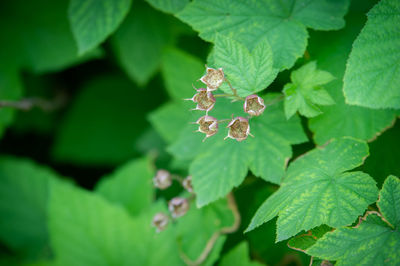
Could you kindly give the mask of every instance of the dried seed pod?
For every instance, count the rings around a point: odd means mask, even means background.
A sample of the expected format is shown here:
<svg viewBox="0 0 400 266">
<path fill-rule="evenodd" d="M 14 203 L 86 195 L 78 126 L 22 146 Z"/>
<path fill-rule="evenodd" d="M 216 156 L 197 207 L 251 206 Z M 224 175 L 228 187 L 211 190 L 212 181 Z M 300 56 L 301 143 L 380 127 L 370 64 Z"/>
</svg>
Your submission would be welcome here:
<svg viewBox="0 0 400 266">
<path fill-rule="evenodd" d="M 168 204 L 169 210 L 170 211 L 173 218 L 177 218 L 183 216 L 189 209 L 189 203 L 187 199 L 179 197 L 174 197 L 176 198 L 171 199 Z"/>
<path fill-rule="evenodd" d="M 225 139 L 229 138 L 236 139 L 237 141 L 241 141 L 245 140 L 250 134 L 252 136 L 250 132 L 250 128 L 249 124 L 248 119 L 241 117 L 236 117 L 231 120 L 227 127 L 229 128 L 228 134 L 225 138 Z"/>
<path fill-rule="evenodd" d="M 167 188 L 171 186 L 172 182 L 171 174 L 168 171 L 164 170 L 160 169 L 162 170 L 158 170 L 156 174 L 153 178 L 153 180 L 154 186 L 162 190 Z"/>
<path fill-rule="evenodd" d="M 207 73 L 202 77 L 201 77 L 200 81 L 207 85 L 207 90 L 209 91 L 213 91 L 218 89 L 222 84 L 225 79 L 223 70 L 222 68 L 216 69 L 211 68 L 207 67 L 206 71 Z"/>
<path fill-rule="evenodd" d="M 191 176 L 187 176 L 182 182 L 183 187 L 189 192 L 192 193 L 193 191 L 192 182 L 192 178 Z"/>
<path fill-rule="evenodd" d="M 246 97 L 244 105 L 244 111 L 252 116 L 257 116 L 261 115 L 264 111 L 266 107 L 262 98 L 257 95 L 250 95 Z"/>
<path fill-rule="evenodd" d="M 205 133 L 206 135 L 205 139 L 203 141 L 207 138 L 214 135 L 218 132 L 218 121 L 216 118 L 209 116 L 205 115 L 205 116 L 200 117 L 196 122 L 199 126 L 198 132 Z"/>
<path fill-rule="evenodd" d="M 169 218 L 166 214 L 162 213 L 158 213 L 153 217 L 152 224 L 155 228 L 156 226 L 156 231 L 159 232 L 165 230 L 169 223 Z"/>
<path fill-rule="evenodd" d="M 197 103 L 195 110 L 209 111 L 214 107 L 216 100 L 211 92 L 207 91 L 207 89 L 201 88 L 200 89 L 196 89 L 197 93 L 190 99 L 186 99 L 186 100 L 190 100 L 196 103 Z"/>
</svg>

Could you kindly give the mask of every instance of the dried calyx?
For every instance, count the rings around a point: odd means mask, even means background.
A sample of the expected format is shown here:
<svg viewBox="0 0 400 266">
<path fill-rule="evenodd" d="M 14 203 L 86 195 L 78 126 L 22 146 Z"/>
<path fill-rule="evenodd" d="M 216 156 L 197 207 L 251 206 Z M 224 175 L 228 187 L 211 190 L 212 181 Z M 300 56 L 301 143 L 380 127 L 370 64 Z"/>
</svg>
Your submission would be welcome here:
<svg viewBox="0 0 400 266">
<path fill-rule="evenodd" d="M 197 131 L 203 133 L 207 135 L 203 141 L 207 138 L 214 135 L 218 132 L 218 121 L 216 118 L 209 116 L 206 115 L 201 117 L 195 123 L 199 125 L 199 127 Z"/>
<path fill-rule="evenodd" d="M 192 183 L 192 179 L 191 176 L 187 176 L 182 182 L 182 186 L 189 192 L 192 193 L 193 191 Z"/>
<path fill-rule="evenodd" d="M 238 141 L 242 141 L 246 139 L 247 139 L 248 135 L 252 136 L 250 132 L 250 127 L 249 123 L 247 119 L 242 117 L 236 117 L 231 120 L 227 127 L 229 128 L 228 134 L 225 138 L 225 139 L 230 138 L 234 139 Z"/>
<path fill-rule="evenodd" d="M 171 199 L 168 204 L 169 210 L 170 211 L 173 218 L 177 218 L 183 216 L 189 209 L 189 202 L 187 199 L 179 197 L 174 197 L 176 198 Z"/>
<path fill-rule="evenodd" d="M 200 81 L 207 85 L 207 90 L 210 91 L 214 91 L 218 89 L 221 86 L 225 79 L 224 73 L 222 68 L 216 69 L 210 68 L 206 66 L 206 72 L 207 72 L 204 76 L 200 78 Z"/>
<path fill-rule="evenodd" d="M 244 111 L 252 116 L 257 116 L 261 115 L 264 111 L 266 107 L 266 106 L 263 99 L 257 95 L 250 95 L 246 97 L 244 105 Z"/>
<path fill-rule="evenodd" d="M 166 214 L 162 213 L 158 213 L 153 217 L 152 224 L 155 228 L 156 226 L 156 231 L 159 232 L 165 230 L 169 223 L 169 218 Z"/>
<path fill-rule="evenodd" d="M 170 173 L 168 171 L 164 170 L 158 170 L 156 174 L 153 178 L 153 180 L 154 186 L 160 189 L 165 189 L 171 186 L 172 182 L 172 178 Z"/>
<path fill-rule="evenodd" d="M 214 106 L 216 101 L 212 93 L 203 88 L 199 88 L 201 89 L 196 89 L 197 93 L 190 99 L 186 99 L 186 100 L 190 100 L 196 103 L 197 103 L 196 108 L 191 110 L 195 110 L 210 111 Z"/>
</svg>

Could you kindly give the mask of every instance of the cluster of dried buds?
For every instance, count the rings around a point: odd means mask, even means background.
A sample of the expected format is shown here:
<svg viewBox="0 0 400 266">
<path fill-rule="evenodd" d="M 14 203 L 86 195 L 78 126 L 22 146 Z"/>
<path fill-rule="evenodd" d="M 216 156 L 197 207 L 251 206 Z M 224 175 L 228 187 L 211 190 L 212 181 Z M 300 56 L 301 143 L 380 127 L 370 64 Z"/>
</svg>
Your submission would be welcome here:
<svg viewBox="0 0 400 266">
<path fill-rule="evenodd" d="M 181 197 L 173 197 L 168 203 L 168 208 L 170 212 L 170 215 L 161 212 L 156 214 L 153 218 L 152 223 L 158 233 L 166 229 L 170 221 L 170 216 L 175 219 L 180 217 L 186 214 L 190 207 L 189 200 L 185 198 Z M 172 174 L 166 170 L 160 169 L 153 178 L 153 183 L 155 187 L 159 189 L 164 190 L 171 186 L 174 179 L 178 179 L 183 187 L 189 192 L 193 194 L 192 180 L 191 176 L 187 176 L 186 178 L 182 179 L 179 177 Z"/>
<path fill-rule="evenodd" d="M 216 69 L 210 68 L 206 66 L 206 74 L 199 80 L 206 85 L 206 88 L 199 88 L 201 89 L 194 88 L 196 91 L 195 95 L 189 99 L 185 99 L 195 102 L 196 106 L 193 110 L 207 111 L 205 115 L 200 118 L 194 123 L 200 125 L 197 131 L 205 134 L 204 140 L 214 135 L 218 132 L 218 127 L 219 123 L 226 120 L 219 120 L 216 118 L 208 115 L 208 112 L 212 110 L 216 103 L 216 97 L 225 97 L 234 98 L 234 100 L 244 100 L 243 110 L 251 117 L 261 115 L 264 111 L 266 107 L 262 98 L 257 95 L 249 95 L 244 99 L 238 95 L 236 89 L 234 89 L 226 78 L 222 68 Z M 228 134 L 224 139 L 231 138 L 240 141 L 245 140 L 249 135 L 252 136 L 250 132 L 250 127 L 248 118 L 240 117 L 232 117 L 227 127 L 229 129 Z M 232 94 L 221 94 L 213 95 L 213 91 L 217 90 L 226 80 L 232 91 Z"/>
</svg>

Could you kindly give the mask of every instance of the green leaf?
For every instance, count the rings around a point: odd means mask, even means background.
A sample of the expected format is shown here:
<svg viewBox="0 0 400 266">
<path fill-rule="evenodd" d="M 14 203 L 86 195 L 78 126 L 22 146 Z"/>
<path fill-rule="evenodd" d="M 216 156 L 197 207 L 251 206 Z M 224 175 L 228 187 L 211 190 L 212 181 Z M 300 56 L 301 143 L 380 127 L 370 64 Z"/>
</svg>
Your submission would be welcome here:
<svg viewBox="0 0 400 266">
<path fill-rule="evenodd" d="M 39 166 L 28 160 L 4 157 L 0 158 L 0 238 L 7 246 L 16 251 L 20 252 L 25 256 L 33 258 L 37 258 L 42 255 L 47 254 L 48 250 L 48 237 L 46 215 L 46 209 L 48 194 L 48 189 L 50 181 L 55 179 L 57 175 L 49 169 Z"/>
<path fill-rule="evenodd" d="M 135 154 L 135 139 L 143 133 L 147 125 L 145 117 L 146 113 L 158 105 L 157 100 L 152 98 L 154 92 L 147 90 L 142 90 L 135 88 L 129 80 L 116 75 L 106 75 L 93 80 L 85 85 L 78 93 L 72 105 L 61 122 L 53 148 L 53 156 L 58 160 L 83 164 L 98 164 L 111 165 L 119 163 L 131 158 Z"/>
<path fill-rule="evenodd" d="M 378 204 L 381 213 L 393 227 L 398 229 L 400 226 L 400 209 L 397 208 L 400 206 L 400 179 L 394 176 L 389 176 L 385 181 L 382 188 L 380 192 Z"/>
<path fill-rule="evenodd" d="M 227 129 L 221 125 L 218 133 L 203 143 L 204 136 L 199 133 L 194 133 L 196 125 L 188 125 L 183 130 L 177 141 L 169 147 L 169 151 L 177 158 L 181 160 L 194 159 L 190 166 L 189 172 L 192 176 L 194 189 L 197 194 L 197 206 L 203 206 L 224 196 L 234 187 L 240 185 L 246 176 L 249 168 L 257 176 L 274 183 L 279 184 L 284 173 L 287 161 L 292 155 L 290 144 L 303 143 L 306 139 L 297 116 L 287 121 L 283 112 L 283 107 L 281 103 L 277 103 L 268 107 L 263 114 L 250 120 L 250 130 L 254 137 L 250 137 L 241 143 L 231 139 L 223 140 L 227 133 Z M 208 114 L 220 120 L 230 118 L 232 114 L 239 115 L 243 110 L 242 103 L 232 103 L 227 99 L 221 99 L 212 111 Z M 266 96 L 267 101 L 276 101 L 276 97 Z M 195 115 L 192 120 L 195 121 Z"/>
<path fill-rule="evenodd" d="M 387 178 L 380 194 L 380 199 L 377 204 L 382 212 L 383 218 L 379 213 L 373 212 L 368 213 L 366 218 L 360 219 L 360 223 L 356 227 L 350 228 L 340 228 L 323 236 L 316 244 L 306 251 L 309 255 L 337 261 L 336 265 L 398 265 L 400 262 L 400 256 L 398 251 L 400 248 L 400 234 L 398 226 L 400 225 L 400 214 L 398 210 L 400 199 L 400 181 L 397 177 L 391 176 Z M 396 226 L 394 231 L 385 221 L 388 221 Z"/>
<path fill-rule="evenodd" d="M 130 161 L 116 170 L 114 173 L 107 177 L 103 177 L 97 185 L 95 190 L 109 201 L 123 206 L 133 215 L 137 215 L 150 207 L 155 195 L 152 180 L 153 175 L 154 177 L 154 170 L 151 164 L 150 158 L 143 158 Z"/>
<path fill-rule="evenodd" d="M 192 261 L 196 261 L 206 247 L 208 243 L 215 233 L 219 232 L 223 228 L 227 228 L 233 225 L 234 219 L 231 209 L 228 206 L 226 200 L 220 200 L 203 208 L 197 208 L 196 206 L 192 206 L 186 215 L 177 220 L 176 233 L 177 240 L 180 248 L 187 258 L 188 258 Z M 213 265 L 213 261 L 208 261 L 208 264 Z M 219 239 L 224 238 L 220 234 Z M 215 245 L 212 249 L 216 249 Z"/>
<path fill-rule="evenodd" d="M 178 12 L 182 10 L 189 2 L 189 0 L 146 0 L 150 5 L 157 9 L 167 13 L 171 13 L 173 14 Z"/>
<path fill-rule="evenodd" d="M 296 160 L 289 166 L 280 188 L 264 202 L 255 215 L 246 231 L 249 231 L 279 215 L 277 223 L 277 241 L 282 241 L 303 230 L 307 230 L 323 224 L 333 227 L 337 227 L 351 224 L 370 204 L 376 200 L 378 191 L 375 182 L 369 175 L 359 171 L 352 172 L 348 171 L 362 164 L 364 159 L 368 154 L 368 147 L 365 142 L 349 138 L 334 140 L 324 147 L 317 148 Z"/>
<path fill-rule="evenodd" d="M 222 257 L 221 261 L 219 265 L 222 266 L 238 265 L 245 266 L 252 266 L 263 265 L 260 263 L 256 262 L 252 262 L 249 258 L 249 248 L 247 243 L 246 242 L 242 242 L 235 247 L 230 251 L 223 257 Z"/>
<path fill-rule="evenodd" d="M 288 246 L 293 249 L 305 252 L 306 248 L 307 249 L 316 243 L 318 239 L 319 239 L 328 232 L 332 230 L 329 226 L 323 225 L 311 229 L 307 233 L 298 235 L 292 238 L 288 241 Z"/>
<path fill-rule="evenodd" d="M 325 0 L 292 0 L 283 2 L 278 0 L 256 0 L 244 2 L 240 0 L 195 0 L 186 6 L 182 11 L 177 14 L 178 18 L 191 25 L 194 29 L 200 33 L 200 37 L 208 41 L 215 41 L 216 35 L 220 33 L 233 38 L 241 43 L 251 51 L 262 41 L 268 40 L 271 46 L 274 59 L 274 67 L 280 69 L 288 68 L 292 67 L 296 59 L 302 56 L 306 48 L 308 35 L 305 27 L 309 27 L 319 30 L 328 30 L 339 29 L 344 26 L 344 22 L 343 17 L 347 10 L 348 0 L 331 1 Z"/>
<path fill-rule="evenodd" d="M 68 16 L 71 27 L 73 33 L 79 49 L 79 54 L 83 54 L 93 49 L 101 43 L 111 34 L 117 29 L 129 11 L 132 0 L 88 0 L 84 1 L 78 0 L 70 0 L 68 12 Z"/>
<path fill-rule="evenodd" d="M 122 207 L 108 203 L 98 195 L 70 186 L 52 185 L 49 208 L 49 227 L 52 246 L 56 256 L 61 265 L 83 265 L 87 266 L 116 265 L 129 265 L 133 262 L 138 265 L 183 265 L 179 257 L 172 226 L 158 235 L 151 226 L 152 217 L 158 211 L 165 211 L 164 204 L 157 204 L 147 212 L 134 219 Z"/>
<path fill-rule="evenodd" d="M 188 103 L 184 104 L 179 102 L 170 102 L 163 105 L 148 115 L 148 118 L 152 125 L 168 144 L 176 141 L 180 135 L 180 133 L 187 125 L 190 120 L 191 116 L 189 110 L 190 108 Z"/>
<path fill-rule="evenodd" d="M 172 99 L 179 102 L 186 98 L 192 98 L 196 92 L 193 88 L 193 84 L 197 87 L 206 86 L 196 80 L 200 79 L 205 69 L 204 63 L 199 59 L 181 50 L 174 48 L 169 48 L 163 52 L 161 71 L 167 91 Z"/>
<path fill-rule="evenodd" d="M 297 110 L 301 114 L 307 117 L 313 117 L 322 113 L 318 105 L 331 105 L 335 103 L 327 91 L 320 86 L 330 82 L 335 78 L 328 72 L 320 70 L 317 70 L 317 66 L 315 60 L 290 73 L 292 83 L 286 84 L 283 90 L 285 97 L 284 105 L 286 117 L 289 119 Z"/>
<path fill-rule="evenodd" d="M 145 85 L 156 72 L 160 65 L 163 51 L 166 47 L 172 41 L 169 21 L 165 15 L 157 12 L 147 5 L 138 3 L 129 13 L 126 19 L 115 34 L 112 39 L 113 48 L 120 63 L 123 68 L 127 73 L 129 77 L 140 85 Z"/>
<path fill-rule="evenodd" d="M 373 108 L 400 108 L 400 33 L 397 25 L 400 25 L 400 2 L 396 0 L 382 0 L 368 12 L 368 21 L 355 41 L 347 63 L 347 67 L 344 77 L 344 86 L 343 88 L 347 104 L 363 106 Z"/>
<path fill-rule="evenodd" d="M 364 20 L 364 16 L 358 16 L 354 14 L 349 17 L 348 25 L 352 25 L 341 31 L 327 34 L 325 33 L 315 33 L 311 36 L 309 49 L 311 58 L 317 59 L 319 66 L 333 74 L 337 78 L 324 87 L 332 97 L 336 104 L 331 106 L 320 106 L 322 114 L 309 120 L 309 125 L 310 129 L 314 134 L 314 140 L 317 144 L 322 145 L 332 138 L 339 138 L 343 136 L 350 136 L 356 138 L 370 141 L 380 134 L 394 122 L 396 114 L 393 110 L 373 110 L 363 107 L 351 106 L 345 103 L 342 89 L 343 85 L 342 79 L 346 65 L 346 60 L 351 49 L 352 42 L 356 37 L 360 28 L 363 24 Z"/>
<path fill-rule="evenodd" d="M 13 60 L 22 66 L 36 73 L 42 73 L 52 71 L 58 71 L 71 66 L 88 60 L 102 56 L 102 51 L 98 49 L 92 51 L 81 57 L 78 56 L 76 45 L 71 32 L 66 14 L 68 7 L 68 0 L 58 0 L 60 1 L 45 0 L 29 1 L 18 0 L 5 3 L 2 7 L 6 23 L 3 27 L 12 29 L 12 32 L 6 33 L 7 39 L 7 43 L 11 43 L 14 47 L 8 51 L 12 53 Z M 13 24 L 13 27 L 8 26 Z"/>
<path fill-rule="evenodd" d="M 254 49 L 250 50 L 240 43 L 230 38 L 218 34 L 215 40 L 215 46 L 210 64 L 217 68 L 223 68 L 226 77 L 232 85 L 237 91 L 239 95 L 244 97 L 262 90 L 268 86 L 275 78 L 278 72 L 278 69 L 273 69 L 272 52 L 270 47 L 267 41 L 260 42 Z M 221 88 L 227 93 L 231 93 L 231 89 L 227 86 Z"/>
</svg>

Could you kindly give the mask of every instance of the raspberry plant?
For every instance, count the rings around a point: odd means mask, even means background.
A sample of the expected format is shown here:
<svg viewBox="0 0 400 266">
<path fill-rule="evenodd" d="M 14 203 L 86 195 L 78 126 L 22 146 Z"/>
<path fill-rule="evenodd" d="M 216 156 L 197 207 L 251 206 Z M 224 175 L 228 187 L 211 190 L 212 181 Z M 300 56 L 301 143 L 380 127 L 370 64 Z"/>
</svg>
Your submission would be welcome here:
<svg viewBox="0 0 400 266">
<path fill-rule="evenodd" d="M 0 265 L 94 265 L 400 265 L 400 17 L 400 1 L 396 0 L 130 0 L 13 0 L 0 3 L 0 195 Z"/>
</svg>

